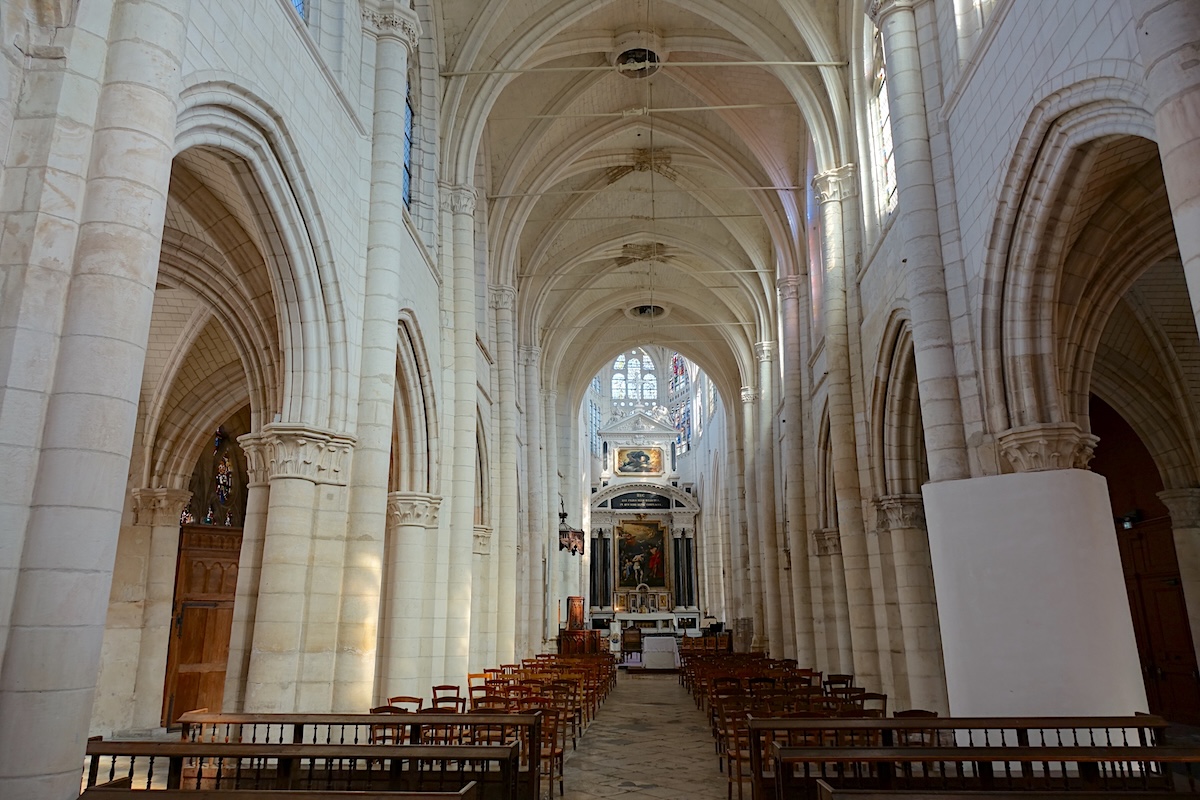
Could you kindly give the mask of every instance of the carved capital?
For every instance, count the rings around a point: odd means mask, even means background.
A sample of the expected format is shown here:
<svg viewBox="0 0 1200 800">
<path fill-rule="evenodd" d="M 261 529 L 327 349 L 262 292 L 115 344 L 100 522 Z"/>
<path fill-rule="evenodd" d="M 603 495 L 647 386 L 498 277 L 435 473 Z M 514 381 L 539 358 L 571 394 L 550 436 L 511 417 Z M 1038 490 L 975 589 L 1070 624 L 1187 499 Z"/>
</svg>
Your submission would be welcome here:
<svg viewBox="0 0 1200 800">
<path fill-rule="evenodd" d="M 397 40 L 406 46 L 410 54 L 416 50 L 420 34 L 420 24 L 417 15 L 411 9 L 391 7 L 386 10 L 376 7 L 380 4 L 367 2 L 362 9 L 361 14 L 364 32 L 379 39 L 389 38 Z"/>
<path fill-rule="evenodd" d="M 832 170 L 827 171 L 814 177 L 812 182 L 819 203 L 838 202 L 857 195 L 856 166 L 853 164 L 847 164 Z"/>
<path fill-rule="evenodd" d="M 537 366 L 540 358 L 540 348 L 535 346 L 521 346 L 519 350 L 520 363 L 524 366 L 530 367 Z"/>
<path fill-rule="evenodd" d="M 764 341 L 755 344 L 754 347 L 757 360 L 761 362 L 768 362 L 773 361 L 775 350 L 775 342 L 771 341 Z"/>
<path fill-rule="evenodd" d="M 308 480 L 318 484 L 343 485 L 347 483 L 346 465 L 356 440 L 352 437 L 289 423 L 272 423 L 264 426 L 261 436 L 267 471 L 270 479 L 283 478 L 296 478 Z"/>
<path fill-rule="evenodd" d="M 179 527 L 181 516 L 193 494 L 187 490 L 160 488 L 138 488 L 131 491 L 132 501 L 133 521 L 135 525 L 164 526 Z"/>
<path fill-rule="evenodd" d="M 825 528 L 811 531 L 812 546 L 810 551 L 818 556 L 829 556 L 841 554 L 840 531 L 836 528 Z"/>
<path fill-rule="evenodd" d="M 404 492 L 393 492 L 388 494 L 387 517 L 387 528 L 392 529 L 402 526 L 415 526 L 430 529 L 437 528 L 441 497 L 422 493 Z"/>
<path fill-rule="evenodd" d="M 741 400 L 743 404 L 752 404 L 757 400 L 758 394 L 757 390 L 749 386 L 741 387 Z"/>
<path fill-rule="evenodd" d="M 870 0 L 866 9 L 866 14 L 879 29 L 886 17 L 893 13 L 906 10 L 911 13 L 916 3 L 912 0 Z"/>
<path fill-rule="evenodd" d="M 782 299 L 789 301 L 798 301 L 800 300 L 804 277 L 800 275 L 787 275 L 777 280 L 776 285 Z"/>
<path fill-rule="evenodd" d="M 926 529 L 924 510 L 923 499 L 921 495 L 886 495 L 878 498 L 875 502 L 878 519 L 878 528 L 885 530 Z"/>
<path fill-rule="evenodd" d="M 442 210 L 448 211 L 454 214 L 473 214 L 475 209 L 477 197 L 475 190 L 467 186 L 442 184 L 440 195 L 440 203 Z"/>
<path fill-rule="evenodd" d="M 249 433 L 238 437 L 237 440 L 247 460 L 248 486 L 264 485 L 268 483 L 270 478 L 267 451 L 260 433 Z"/>
<path fill-rule="evenodd" d="M 492 309 L 501 310 L 507 310 L 511 311 L 515 306 L 516 298 L 516 291 L 514 287 L 506 285 L 489 285 L 489 304 Z"/>
<path fill-rule="evenodd" d="M 492 528 L 485 526 L 475 526 L 473 530 L 473 554 L 485 556 L 490 554 L 490 546 L 492 535 Z"/>
<path fill-rule="evenodd" d="M 1187 528 L 1200 528 L 1200 488 L 1186 488 L 1164 490 L 1157 495 L 1167 507 L 1172 521 L 1172 527 L 1176 529 Z"/>
<path fill-rule="evenodd" d="M 1060 469 L 1085 469 L 1093 456 L 1098 437 L 1083 433 L 1075 423 L 1057 423 L 1032 425 L 1007 430 L 997 437 L 998 446 L 1004 456 L 1017 472 L 1038 471 Z"/>
</svg>

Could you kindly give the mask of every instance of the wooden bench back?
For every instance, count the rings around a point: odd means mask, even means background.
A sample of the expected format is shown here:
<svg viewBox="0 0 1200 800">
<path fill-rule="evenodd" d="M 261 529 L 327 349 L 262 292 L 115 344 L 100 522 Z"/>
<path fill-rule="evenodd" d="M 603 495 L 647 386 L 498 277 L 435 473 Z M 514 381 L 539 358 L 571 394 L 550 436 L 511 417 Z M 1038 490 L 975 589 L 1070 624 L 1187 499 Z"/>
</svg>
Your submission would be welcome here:
<svg viewBox="0 0 1200 800">
<path fill-rule="evenodd" d="M 377 738 L 385 738 L 389 743 L 422 744 L 446 742 L 451 726 L 458 732 L 458 741 L 515 742 L 520 746 L 520 773 L 521 797 L 536 797 L 538 793 L 538 766 L 541 758 L 542 712 L 537 710 L 521 713 L 488 711 L 447 714 L 416 712 L 397 714 L 251 714 L 213 713 L 201 709 L 180 715 L 182 741 L 273 743 L 293 743 L 375 745 Z"/>
<path fill-rule="evenodd" d="M 385 745 L 259 744 L 198 742 L 113 741 L 88 740 L 86 788 L 101 786 L 134 790 L 185 790 L 198 791 L 263 790 L 280 791 L 457 792 L 472 781 L 477 782 L 477 800 L 534 800 L 537 795 L 518 791 L 519 747 L 516 743 L 497 745 Z M 129 778 L 128 785 L 120 788 L 120 779 Z"/>
<path fill-rule="evenodd" d="M 441 792 L 371 792 L 326 790 L 310 791 L 272 791 L 268 800 L 478 800 L 478 785 L 473 781 L 457 791 Z M 234 790 L 163 790 L 154 792 L 154 800 L 264 800 L 262 790 Z M 86 790 L 79 800 L 145 800 L 143 790 L 106 786 L 98 786 Z"/>
<path fill-rule="evenodd" d="M 773 797 L 774 773 L 767 750 L 774 741 L 852 747 L 863 746 L 892 747 L 943 744 L 1013 747 L 1037 745 L 1084 745 L 1151 746 L 1163 744 L 1168 723 L 1160 717 L 1149 715 L 1125 717 L 1006 717 L 884 718 L 796 718 L 756 717 L 752 714 L 748 720 L 751 773 L 755 799 Z"/>
<path fill-rule="evenodd" d="M 1183 792 L 1200 795 L 1200 786 L 1194 778 L 1194 768 L 1200 764 L 1200 750 L 1193 747 L 1151 746 L 1002 746 L 946 747 L 901 746 L 883 747 L 787 747 L 774 743 L 771 749 L 777 796 L 783 800 L 809 800 L 819 796 L 818 779 L 840 789 L 925 791 L 934 797 L 945 791 L 1008 791 L 1103 792 L 1115 796 L 1131 791 Z M 1186 779 L 1172 771 L 1182 765 Z"/>
</svg>

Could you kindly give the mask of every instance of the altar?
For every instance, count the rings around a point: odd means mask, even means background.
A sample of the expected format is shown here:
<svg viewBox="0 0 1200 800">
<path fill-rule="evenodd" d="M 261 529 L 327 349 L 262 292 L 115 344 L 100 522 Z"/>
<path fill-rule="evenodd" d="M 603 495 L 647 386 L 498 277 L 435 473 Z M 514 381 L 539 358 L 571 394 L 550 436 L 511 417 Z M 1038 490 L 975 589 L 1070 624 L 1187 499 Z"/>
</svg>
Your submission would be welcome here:
<svg viewBox="0 0 1200 800">
<path fill-rule="evenodd" d="M 646 669 L 676 669 L 679 665 L 677 639 L 672 635 L 652 635 L 644 638 L 642 642 L 642 666 Z"/>
<path fill-rule="evenodd" d="M 632 625 L 641 628 L 643 632 L 654 631 L 673 632 L 676 627 L 677 614 L 669 612 L 617 612 L 612 617 L 619 623 L 622 630 Z M 695 617 L 695 613 L 683 616 Z"/>
</svg>

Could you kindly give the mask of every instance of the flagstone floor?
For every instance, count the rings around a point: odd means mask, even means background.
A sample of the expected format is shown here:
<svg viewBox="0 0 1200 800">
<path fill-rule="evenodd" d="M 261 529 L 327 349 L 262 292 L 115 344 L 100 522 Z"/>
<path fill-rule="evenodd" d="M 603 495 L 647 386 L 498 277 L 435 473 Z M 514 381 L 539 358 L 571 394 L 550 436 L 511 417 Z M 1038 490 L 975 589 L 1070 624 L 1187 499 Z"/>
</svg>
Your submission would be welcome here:
<svg viewBox="0 0 1200 800">
<path fill-rule="evenodd" d="M 620 797 L 701 800 L 724 800 L 727 790 L 726 776 L 720 771 L 706 717 L 695 706 L 691 697 L 678 683 L 677 674 L 632 675 L 621 672 L 618 683 L 574 751 L 567 750 L 564 800 L 589 800 Z M 748 783 L 743 788 L 748 797 Z"/>
</svg>

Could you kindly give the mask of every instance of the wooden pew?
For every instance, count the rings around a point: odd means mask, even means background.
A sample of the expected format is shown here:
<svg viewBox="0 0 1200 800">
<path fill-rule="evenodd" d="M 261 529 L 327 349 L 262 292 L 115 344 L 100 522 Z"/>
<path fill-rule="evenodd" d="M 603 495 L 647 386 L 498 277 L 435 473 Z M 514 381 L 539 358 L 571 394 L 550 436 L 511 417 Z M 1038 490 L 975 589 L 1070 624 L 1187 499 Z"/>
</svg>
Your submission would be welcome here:
<svg viewBox="0 0 1200 800">
<path fill-rule="evenodd" d="M 1112 800 L 1114 796 L 1111 792 L 1021 791 L 951 791 L 934 793 L 930 791 L 839 789 L 822 780 L 817 780 L 819 800 Z M 1118 800 L 1162 800 L 1163 792 L 1121 792 Z"/>
<path fill-rule="evenodd" d="M 1200 794 L 1195 768 L 1200 765 L 1200 749 L 1193 747 L 1151 746 L 994 746 L 788 747 L 773 743 L 772 752 L 776 782 L 776 797 L 780 800 L 816 800 L 819 796 L 818 780 L 824 780 L 836 789 L 907 790 L 939 798 L 944 791 L 1063 792 L 1100 792 L 1116 798 L 1127 792 Z M 1188 770 L 1186 780 L 1172 771 L 1174 765 L 1185 765 Z"/>
<path fill-rule="evenodd" d="M 478 800 L 518 800 L 519 746 L 515 743 L 497 745 L 380 745 L 266 744 L 132 741 L 115 742 L 96 739 L 87 742 L 89 762 L 85 784 L 88 791 L 110 791 L 93 787 L 127 777 L 132 780 L 122 791 L 201 790 L 264 790 L 281 791 L 456 792 L 475 781 Z"/>
<path fill-rule="evenodd" d="M 769 747 L 775 740 L 787 745 L 812 744 L 849 747 L 854 746 L 880 747 L 951 744 L 969 747 L 979 745 L 1007 747 L 1066 745 L 1152 746 L 1163 744 L 1168 723 L 1160 717 L 1148 715 L 1129 717 L 1041 717 L 851 718 L 794 718 L 756 717 L 751 715 L 748 720 L 751 781 L 755 800 L 766 800 L 775 796 L 774 773 L 769 756 Z"/>
<path fill-rule="evenodd" d="M 473 781 L 457 791 L 445 792 L 428 792 L 292 791 L 272 791 L 268 800 L 478 800 L 477 784 Z M 162 790 L 154 792 L 154 800 L 263 800 L 264 796 L 261 790 Z M 94 798 L 98 800 L 139 800 L 144 797 L 143 791 L 120 787 L 98 786 L 86 790 L 79 800 Z"/>
<path fill-rule="evenodd" d="M 418 712 L 399 714 L 250 714 L 212 713 L 201 709 L 180 715 L 181 740 L 194 742 L 291 743 L 366 745 L 376 746 L 377 739 L 400 744 L 428 744 L 445 740 L 447 729 L 452 727 L 457 733 L 455 740 L 464 744 L 480 743 L 515 742 L 520 746 L 518 784 L 520 800 L 537 800 L 539 794 L 541 751 L 542 711 L 516 713 L 476 712 L 449 714 Z"/>
</svg>

